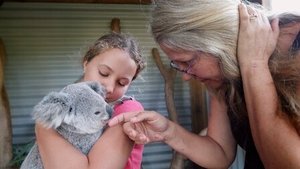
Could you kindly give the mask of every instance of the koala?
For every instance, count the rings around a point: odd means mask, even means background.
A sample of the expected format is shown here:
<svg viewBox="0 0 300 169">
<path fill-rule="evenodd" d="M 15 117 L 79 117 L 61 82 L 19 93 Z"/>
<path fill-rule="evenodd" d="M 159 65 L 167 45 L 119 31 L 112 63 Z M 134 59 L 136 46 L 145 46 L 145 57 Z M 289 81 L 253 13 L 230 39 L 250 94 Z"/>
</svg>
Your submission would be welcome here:
<svg viewBox="0 0 300 169">
<path fill-rule="evenodd" d="M 104 129 L 108 120 L 111 116 L 113 109 L 104 99 L 105 91 L 103 87 L 96 82 L 81 82 L 79 83 L 71 84 L 65 87 L 59 92 L 51 92 L 42 99 L 33 109 L 32 115 L 34 120 L 48 128 L 53 128 L 75 147 L 85 154 L 88 154 L 91 148 L 100 136 Z M 40 156 L 37 143 L 35 143 L 26 157 L 21 166 L 21 169 L 40 169 L 44 168 Z"/>
</svg>

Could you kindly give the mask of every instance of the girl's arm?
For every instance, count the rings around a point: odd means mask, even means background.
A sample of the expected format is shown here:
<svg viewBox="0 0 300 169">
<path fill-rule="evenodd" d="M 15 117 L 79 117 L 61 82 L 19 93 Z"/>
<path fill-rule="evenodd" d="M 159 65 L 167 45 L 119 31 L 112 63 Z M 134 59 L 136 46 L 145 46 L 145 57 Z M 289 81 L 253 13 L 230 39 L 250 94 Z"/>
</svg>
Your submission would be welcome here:
<svg viewBox="0 0 300 169">
<path fill-rule="evenodd" d="M 262 160 L 265 167 L 274 169 L 289 168 L 300 168 L 300 140 L 296 130 L 285 116 L 278 114 L 283 114 L 278 107 L 279 103 L 277 94 L 273 80 L 268 67 L 268 60 L 276 46 L 277 38 L 279 34 L 278 22 L 276 19 L 270 26 L 268 19 L 264 15 L 253 9 L 249 8 L 247 10 L 246 6 L 242 5 L 240 7 L 240 31 L 238 47 L 238 58 L 241 71 L 246 102 L 251 130 L 255 145 Z M 258 16 L 254 20 L 250 18 L 250 13 Z"/>
<path fill-rule="evenodd" d="M 55 130 L 51 129 L 47 129 L 37 123 L 36 128 L 36 136 L 39 149 L 43 163 L 45 168 L 54 169 L 68 168 L 73 169 L 91 169 L 95 168 L 112 169 L 119 169 L 124 167 L 132 148 L 132 144 L 133 144 L 123 132 L 120 125 L 114 127 L 108 128 L 98 140 L 93 147 L 87 157 L 75 148 L 67 141 L 58 134 Z"/>
<path fill-rule="evenodd" d="M 44 128 L 41 124 L 36 124 L 35 130 L 37 143 L 42 160 L 44 168 L 47 169 L 56 169 L 60 168 L 71 169 L 77 169 L 75 168 L 82 169 L 87 169 L 89 165 L 87 157 L 75 148 L 66 140 L 59 135 L 56 131 L 52 129 L 48 129 Z"/>
<path fill-rule="evenodd" d="M 103 134 L 97 142 L 93 147 L 89 153 L 88 156 L 90 168 L 95 169 L 120 169 L 124 168 L 133 147 L 133 141 L 129 139 L 127 135 L 124 133 L 121 125 L 118 125 L 113 127 L 109 127 Z"/>
</svg>

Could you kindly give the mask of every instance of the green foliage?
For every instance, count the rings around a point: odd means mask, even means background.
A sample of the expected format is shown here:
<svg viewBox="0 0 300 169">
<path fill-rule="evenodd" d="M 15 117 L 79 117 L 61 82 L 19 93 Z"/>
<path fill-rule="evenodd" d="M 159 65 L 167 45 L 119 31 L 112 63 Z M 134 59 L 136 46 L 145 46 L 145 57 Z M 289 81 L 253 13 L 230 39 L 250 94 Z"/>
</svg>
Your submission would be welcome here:
<svg viewBox="0 0 300 169">
<path fill-rule="evenodd" d="M 9 164 L 9 166 L 17 167 L 21 166 L 22 163 L 25 158 L 34 144 L 35 142 L 35 140 L 33 140 L 25 144 L 23 144 L 13 145 L 13 157 Z"/>
</svg>

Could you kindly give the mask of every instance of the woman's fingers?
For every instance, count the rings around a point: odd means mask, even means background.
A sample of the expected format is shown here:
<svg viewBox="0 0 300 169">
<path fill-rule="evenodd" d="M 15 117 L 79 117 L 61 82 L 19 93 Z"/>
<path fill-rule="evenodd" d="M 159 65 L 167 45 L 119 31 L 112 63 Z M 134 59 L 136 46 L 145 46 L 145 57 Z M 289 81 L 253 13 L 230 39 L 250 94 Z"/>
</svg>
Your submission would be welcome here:
<svg viewBox="0 0 300 169">
<path fill-rule="evenodd" d="M 136 124 L 129 122 L 123 124 L 123 130 L 128 136 L 131 140 L 135 141 L 135 143 L 140 144 L 145 144 L 149 142 L 149 140 L 147 136 L 146 136 L 144 132 L 146 131 L 144 130 L 142 130 L 140 125 L 139 127 L 139 124 L 136 125 Z"/>
<path fill-rule="evenodd" d="M 154 111 L 144 111 L 140 112 L 129 112 L 118 115 L 111 119 L 108 124 L 109 126 L 113 126 L 118 124 L 122 124 L 123 126 L 123 131 L 127 134 L 129 138 L 136 142 L 138 144 L 145 144 L 154 141 L 160 141 L 164 139 L 163 133 L 168 129 L 168 121 L 165 117 Z"/>
<path fill-rule="evenodd" d="M 276 19 L 270 24 L 268 17 L 261 11 L 250 6 L 247 6 L 243 4 L 239 4 L 240 26 L 238 44 L 238 60 L 241 65 L 249 65 L 253 61 L 262 61 L 266 63 L 276 47 L 277 39 L 279 35 L 278 19 Z"/>
<path fill-rule="evenodd" d="M 249 18 L 249 17 L 246 5 L 242 3 L 239 5 L 239 11 L 240 23 L 241 21 L 240 25 L 240 29 L 245 29 L 246 27 L 245 25 L 247 24 L 243 22 L 248 22 Z"/>
<path fill-rule="evenodd" d="M 146 137 L 144 131 L 146 130 L 142 130 L 141 124 L 137 124 L 130 122 L 139 120 L 143 121 L 144 118 L 140 118 L 140 117 L 136 115 L 140 114 L 140 116 L 144 116 L 142 115 L 146 113 L 136 112 L 128 112 L 126 113 L 120 114 L 112 118 L 108 123 L 109 126 L 113 126 L 119 124 L 123 124 L 123 130 L 125 134 L 127 134 L 130 139 L 134 141 L 138 144 L 145 144 L 149 142 L 149 139 Z"/>
<path fill-rule="evenodd" d="M 141 112 L 126 112 L 128 113 L 123 113 L 116 116 L 111 119 L 108 123 L 109 126 L 114 126 L 121 123 L 128 122 L 134 117 Z"/>
</svg>

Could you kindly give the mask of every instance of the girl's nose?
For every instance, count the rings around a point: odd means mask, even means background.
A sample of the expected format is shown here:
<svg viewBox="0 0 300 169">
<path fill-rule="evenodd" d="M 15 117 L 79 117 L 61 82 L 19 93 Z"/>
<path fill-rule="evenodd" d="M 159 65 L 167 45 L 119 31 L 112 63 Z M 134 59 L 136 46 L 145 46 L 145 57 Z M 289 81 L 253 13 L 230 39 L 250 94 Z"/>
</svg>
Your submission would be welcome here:
<svg viewBox="0 0 300 169">
<path fill-rule="evenodd" d="M 114 84 L 110 82 L 108 82 L 104 84 L 107 94 L 112 93 L 114 90 Z"/>
</svg>

